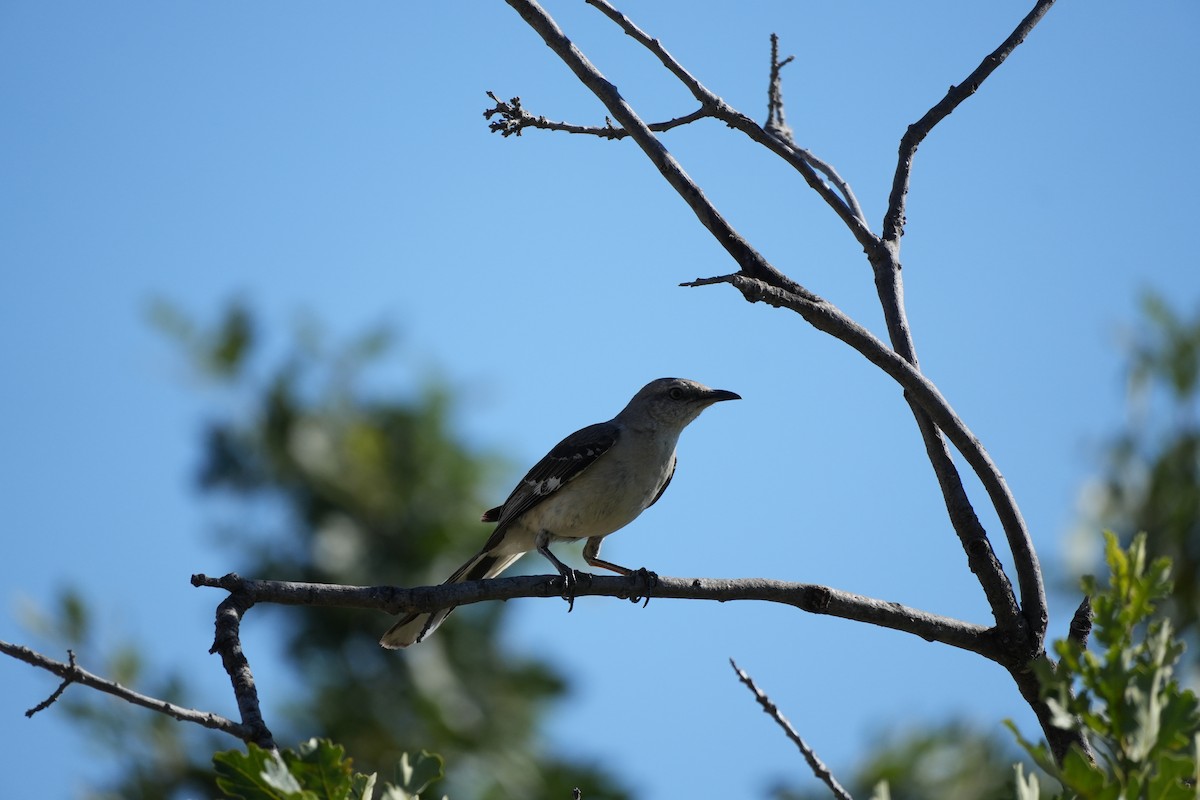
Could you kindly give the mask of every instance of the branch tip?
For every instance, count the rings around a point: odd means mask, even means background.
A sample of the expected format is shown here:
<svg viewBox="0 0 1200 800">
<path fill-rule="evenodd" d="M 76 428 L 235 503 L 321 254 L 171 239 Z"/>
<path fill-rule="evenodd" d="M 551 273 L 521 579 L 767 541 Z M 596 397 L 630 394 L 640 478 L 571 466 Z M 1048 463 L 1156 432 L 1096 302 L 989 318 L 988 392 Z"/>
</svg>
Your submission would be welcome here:
<svg viewBox="0 0 1200 800">
<path fill-rule="evenodd" d="M 768 97 L 768 114 L 765 130 L 773 135 L 778 136 L 789 144 L 794 145 L 794 137 L 792 129 L 786 123 L 782 90 L 782 68 L 794 60 L 794 55 L 790 55 L 783 60 L 779 59 L 778 51 L 779 37 L 773 32 L 770 36 L 771 48 L 771 63 L 769 76 Z"/>
</svg>

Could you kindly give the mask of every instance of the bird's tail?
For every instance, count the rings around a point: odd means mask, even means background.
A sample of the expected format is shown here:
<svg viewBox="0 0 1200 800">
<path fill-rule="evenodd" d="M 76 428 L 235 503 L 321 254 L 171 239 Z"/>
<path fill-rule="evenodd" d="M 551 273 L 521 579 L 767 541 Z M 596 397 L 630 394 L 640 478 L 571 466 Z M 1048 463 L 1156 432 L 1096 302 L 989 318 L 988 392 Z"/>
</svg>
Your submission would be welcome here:
<svg viewBox="0 0 1200 800">
<path fill-rule="evenodd" d="M 399 649 L 421 641 L 434 631 L 454 609 L 452 607 L 429 613 L 414 613 L 404 616 L 385 633 L 379 643 L 387 649 Z M 444 585 L 495 577 L 514 563 L 523 554 L 493 555 L 485 549 L 465 563 L 445 581 Z"/>
</svg>

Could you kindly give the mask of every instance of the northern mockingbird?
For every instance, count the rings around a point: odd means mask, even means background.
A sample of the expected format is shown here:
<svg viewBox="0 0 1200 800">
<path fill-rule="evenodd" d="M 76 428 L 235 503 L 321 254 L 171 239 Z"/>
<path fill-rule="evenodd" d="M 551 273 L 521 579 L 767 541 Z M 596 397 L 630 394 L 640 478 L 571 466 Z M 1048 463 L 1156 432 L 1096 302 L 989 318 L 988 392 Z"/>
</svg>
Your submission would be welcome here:
<svg viewBox="0 0 1200 800">
<path fill-rule="evenodd" d="M 635 571 L 598 558 L 603 538 L 628 524 L 658 500 L 672 479 L 676 465 L 675 447 L 682 430 L 706 408 L 719 401 L 741 399 L 731 391 L 712 389 L 691 380 L 663 377 L 644 386 L 614 419 L 586 427 L 565 438 L 531 469 L 502 505 L 484 512 L 482 521 L 499 523 L 482 550 L 451 575 L 446 584 L 491 578 L 503 572 L 525 553 L 535 549 L 551 562 L 564 580 L 564 595 L 569 596 L 574 587 L 576 572 L 561 562 L 547 547 L 554 542 L 587 539 L 582 555 L 589 565 L 628 575 Z M 405 616 L 386 632 L 379 643 L 387 649 L 402 648 L 424 639 L 451 613 L 453 608 Z"/>
</svg>

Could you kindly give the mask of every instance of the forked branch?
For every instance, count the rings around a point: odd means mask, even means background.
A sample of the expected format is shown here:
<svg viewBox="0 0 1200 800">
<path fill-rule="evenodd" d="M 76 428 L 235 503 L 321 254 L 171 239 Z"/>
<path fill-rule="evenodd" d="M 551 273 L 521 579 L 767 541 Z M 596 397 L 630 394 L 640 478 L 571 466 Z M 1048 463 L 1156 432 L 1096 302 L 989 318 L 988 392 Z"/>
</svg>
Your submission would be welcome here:
<svg viewBox="0 0 1200 800">
<path fill-rule="evenodd" d="M 69 664 L 58 661 L 21 645 L 0 641 L 0 652 L 62 678 L 63 682 L 51 697 L 26 713 L 28 717 L 47 707 L 62 694 L 64 690 L 72 684 L 78 684 L 116 697 L 125 701 L 166 715 L 178 720 L 189 722 L 227 733 L 244 741 L 254 741 L 253 733 L 249 727 L 216 714 L 182 707 L 135 691 L 101 677 L 78 666 L 72 653 Z"/>
</svg>

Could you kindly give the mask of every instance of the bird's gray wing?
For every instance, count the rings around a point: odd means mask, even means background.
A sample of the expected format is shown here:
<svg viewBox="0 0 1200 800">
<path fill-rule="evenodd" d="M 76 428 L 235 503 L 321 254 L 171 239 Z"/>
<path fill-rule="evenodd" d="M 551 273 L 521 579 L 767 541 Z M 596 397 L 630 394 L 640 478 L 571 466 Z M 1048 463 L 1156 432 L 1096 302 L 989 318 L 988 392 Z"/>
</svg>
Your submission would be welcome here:
<svg viewBox="0 0 1200 800">
<path fill-rule="evenodd" d="M 499 523 L 495 536 L 510 522 L 532 508 L 579 475 L 615 444 L 621 429 L 611 421 L 592 425 L 575 432 L 561 441 L 527 473 L 503 504 L 484 513 L 482 521 Z"/>
</svg>

